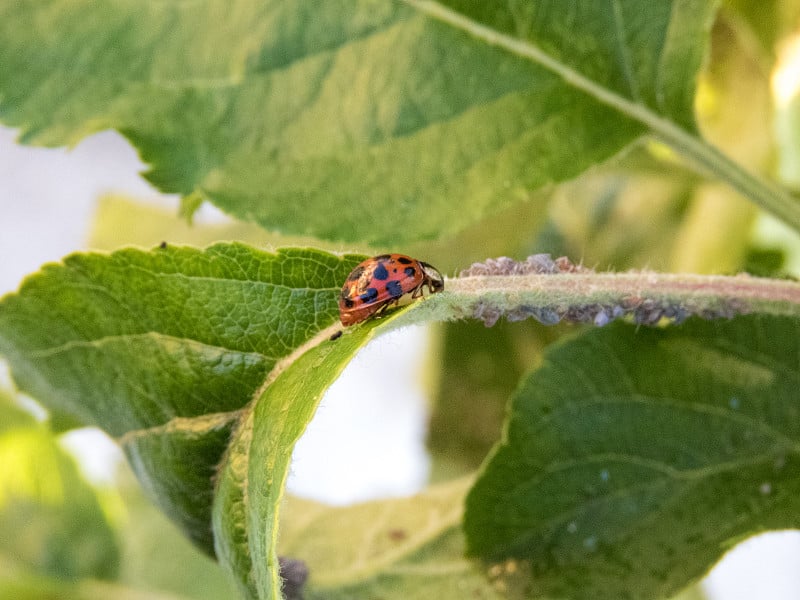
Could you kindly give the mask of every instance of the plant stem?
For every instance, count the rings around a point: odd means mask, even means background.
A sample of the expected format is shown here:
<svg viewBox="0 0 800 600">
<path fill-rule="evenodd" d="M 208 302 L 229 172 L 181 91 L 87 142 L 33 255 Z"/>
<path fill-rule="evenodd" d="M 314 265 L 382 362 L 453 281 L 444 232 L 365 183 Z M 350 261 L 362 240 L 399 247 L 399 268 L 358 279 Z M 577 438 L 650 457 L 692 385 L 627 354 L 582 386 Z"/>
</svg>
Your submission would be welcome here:
<svg viewBox="0 0 800 600">
<path fill-rule="evenodd" d="M 650 107 L 630 100 L 600 85 L 549 55 L 529 41 L 512 37 L 485 26 L 435 1 L 427 0 L 401 0 L 429 17 L 448 24 L 494 46 L 502 48 L 518 56 L 536 63 L 557 75 L 568 85 L 584 92 L 598 101 L 647 126 L 653 134 L 685 158 L 704 175 L 710 174 L 726 182 L 757 205 L 770 212 L 796 230 L 800 231 L 800 202 L 780 187 L 745 169 L 733 161 L 712 145 L 654 112 Z"/>
<path fill-rule="evenodd" d="M 757 313 L 800 317 L 800 282 L 758 278 L 747 275 L 730 276 L 656 273 L 642 271 L 621 273 L 578 273 L 470 276 L 446 280 L 446 293 L 433 295 L 406 312 L 408 321 L 402 317 L 399 324 L 431 320 L 449 320 L 463 318 L 478 318 L 490 326 L 502 316 L 511 321 L 534 317 L 546 324 L 568 321 L 603 325 L 618 318 L 628 318 L 638 324 L 656 324 L 665 319 L 680 322 L 693 315 L 708 318 L 730 318 L 737 315 Z"/>
</svg>

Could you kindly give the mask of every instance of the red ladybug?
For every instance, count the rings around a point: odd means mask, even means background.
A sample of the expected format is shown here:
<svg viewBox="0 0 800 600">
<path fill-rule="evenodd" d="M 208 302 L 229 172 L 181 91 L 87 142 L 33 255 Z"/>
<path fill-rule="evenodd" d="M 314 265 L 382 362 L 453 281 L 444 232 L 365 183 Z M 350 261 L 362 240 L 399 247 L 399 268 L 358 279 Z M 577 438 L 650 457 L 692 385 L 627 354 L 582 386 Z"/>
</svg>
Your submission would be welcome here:
<svg viewBox="0 0 800 600">
<path fill-rule="evenodd" d="M 444 279 L 440 272 L 429 264 L 401 254 L 385 254 L 367 259 L 354 268 L 347 278 L 339 298 L 340 320 L 345 327 L 362 322 L 377 313 L 382 313 L 390 306 L 398 303 L 403 295 L 411 293 L 412 300 L 423 295 L 423 287 L 427 286 L 430 293 L 436 293 L 444 290 Z"/>
</svg>

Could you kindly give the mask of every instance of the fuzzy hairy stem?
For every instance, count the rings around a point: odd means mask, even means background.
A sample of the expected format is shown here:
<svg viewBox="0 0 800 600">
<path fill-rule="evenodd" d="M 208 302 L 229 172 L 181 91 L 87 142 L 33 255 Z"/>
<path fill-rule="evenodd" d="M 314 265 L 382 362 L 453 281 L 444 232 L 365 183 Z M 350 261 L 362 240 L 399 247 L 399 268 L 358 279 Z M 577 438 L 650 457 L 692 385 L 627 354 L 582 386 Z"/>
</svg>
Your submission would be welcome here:
<svg viewBox="0 0 800 600">
<path fill-rule="evenodd" d="M 800 316 L 800 281 L 759 278 L 744 274 L 732 276 L 658 273 L 647 271 L 633 271 L 621 273 L 600 273 L 575 265 L 565 258 L 553 260 L 547 255 L 534 255 L 522 263 L 503 257 L 474 265 L 457 277 L 446 281 L 446 292 L 430 297 L 407 312 L 408 318 L 400 318 L 397 323 L 475 318 L 491 326 L 502 317 L 512 321 L 534 318 L 545 324 L 555 324 L 564 321 L 604 325 L 616 319 L 625 318 L 637 324 L 654 325 L 667 320 L 677 324 L 692 316 L 711 319 L 754 313 Z"/>
<path fill-rule="evenodd" d="M 555 276 L 538 274 L 518 276 L 480 276 L 455 279 L 447 285 L 454 298 L 463 316 L 482 319 L 489 326 L 502 316 L 512 321 L 532 317 L 549 325 L 564 320 L 603 325 L 617 318 L 628 317 L 639 324 L 654 324 L 665 318 L 680 322 L 691 316 L 710 318 L 729 318 L 739 314 L 762 313 L 800 316 L 800 282 L 754 278 L 748 275 L 726 276 L 709 276 L 631 272 L 627 273 L 572 273 Z"/>
</svg>

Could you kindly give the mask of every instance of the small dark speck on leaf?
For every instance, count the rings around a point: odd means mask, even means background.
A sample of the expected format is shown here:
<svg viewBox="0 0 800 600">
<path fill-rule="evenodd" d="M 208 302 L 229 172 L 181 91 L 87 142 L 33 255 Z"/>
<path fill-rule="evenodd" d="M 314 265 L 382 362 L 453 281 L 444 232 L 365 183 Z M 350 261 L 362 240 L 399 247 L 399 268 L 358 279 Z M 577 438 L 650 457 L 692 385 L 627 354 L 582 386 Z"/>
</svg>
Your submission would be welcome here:
<svg viewBox="0 0 800 600">
<path fill-rule="evenodd" d="M 332 341 L 334 341 L 338 339 L 343 335 L 343 331 L 342 330 L 338 330 L 331 335 L 329 339 Z"/>
<path fill-rule="evenodd" d="M 389 538 L 393 541 L 397 541 L 397 542 L 405 540 L 407 537 L 407 533 L 405 530 L 397 528 L 399 529 L 393 529 L 389 530 L 388 534 Z"/>
</svg>

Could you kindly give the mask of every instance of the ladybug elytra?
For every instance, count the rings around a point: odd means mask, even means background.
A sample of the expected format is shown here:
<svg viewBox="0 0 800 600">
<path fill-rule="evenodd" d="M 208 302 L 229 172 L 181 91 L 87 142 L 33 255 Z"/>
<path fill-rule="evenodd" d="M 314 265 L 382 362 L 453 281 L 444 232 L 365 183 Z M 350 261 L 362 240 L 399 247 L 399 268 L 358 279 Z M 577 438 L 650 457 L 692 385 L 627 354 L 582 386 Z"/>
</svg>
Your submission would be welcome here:
<svg viewBox="0 0 800 600">
<path fill-rule="evenodd" d="M 385 254 L 367 259 L 354 268 L 347 278 L 339 298 L 340 320 L 345 327 L 362 322 L 375 314 L 382 313 L 393 304 L 397 304 L 402 296 L 410 293 L 413 300 L 423 295 L 423 287 L 427 286 L 430 293 L 436 293 L 444 290 L 444 278 L 438 270 L 429 264 L 401 254 Z"/>
</svg>

